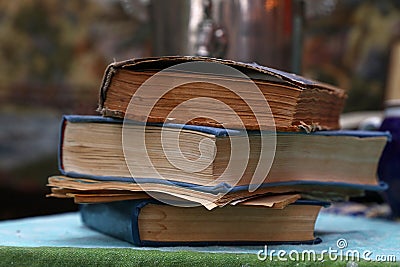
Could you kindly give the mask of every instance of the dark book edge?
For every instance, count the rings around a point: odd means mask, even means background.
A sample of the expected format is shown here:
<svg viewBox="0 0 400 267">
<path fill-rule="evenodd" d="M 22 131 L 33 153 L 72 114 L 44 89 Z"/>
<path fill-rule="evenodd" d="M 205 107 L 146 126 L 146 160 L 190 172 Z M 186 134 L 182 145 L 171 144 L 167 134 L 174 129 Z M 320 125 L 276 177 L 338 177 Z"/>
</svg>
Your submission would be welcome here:
<svg viewBox="0 0 400 267">
<path fill-rule="evenodd" d="M 64 135 L 66 123 L 66 116 L 64 115 L 61 120 L 60 125 L 59 139 L 57 152 L 58 164 L 58 169 L 61 173 L 65 173 L 63 163 L 63 156 L 62 152 L 63 148 Z"/>
<path fill-rule="evenodd" d="M 218 137 L 241 135 L 250 134 L 259 134 L 261 131 L 253 130 L 247 130 L 249 131 L 241 130 L 220 128 L 207 126 L 167 123 L 145 123 L 137 121 L 127 120 L 116 118 L 99 116 L 77 115 L 63 115 L 62 122 L 61 131 L 64 130 L 65 121 L 76 123 L 101 123 L 128 124 L 145 126 L 166 127 L 178 129 L 182 129 L 205 133 L 214 135 Z M 323 131 L 316 131 L 308 133 L 306 132 L 275 132 L 275 134 L 284 135 L 302 135 L 337 136 L 344 136 L 365 138 L 372 137 L 386 137 L 390 142 L 391 138 L 391 134 L 387 131 L 372 131 L 350 130 L 325 130 Z M 265 131 L 264 134 L 274 134 L 274 132 L 269 131 Z"/>
<path fill-rule="evenodd" d="M 246 131 L 244 130 L 229 129 L 212 127 L 208 126 L 191 125 L 185 124 L 163 123 L 147 123 L 125 119 L 120 119 L 118 118 L 88 115 L 64 115 L 61 121 L 66 121 L 74 123 L 101 123 L 122 124 L 126 124 L 144 126 L 166 127 L 171 128 L 189 130 L 204 133 L 213 135 L 217 137 L 221 137 L 231 135 L 243 135 Z M 250 132 L 258 133 L 260 131 L 247 131 Z M 63 131 L 63 128 L 60 129 Z"/>
<path fill-rule="evenodd" d="M 61 174 L 70 178 L 83 179 L 89 179 L 98 181 L 145 184 L 159 184 L 180 187 L 199 191 L 207 193 L 215 194 L 231 192 L 231 193 L 248 190 L 251 185 L 231 186 L 226 183 L 221 183 L 214 186 L 208 186 L 191 183 L 168 180 L 164 179 L 150 178 L 119 177 L 115 176 L 96 176 L 72 172 L 67 172 L 61 168 L 60 170 Z M 377 191 L 384 191 L 389 187 L 385 182 L 381 181 L 376 185 L 356 184 L 340 182 L 327 182 L 310 180 L 308 181 L 300 181 L 296 180 L 294 181 L 264 183 L 259 186 L 260 189 L 265 188 L 283 186 L 309 186 L 332 187 L 358 190 Z"/>
</svg>

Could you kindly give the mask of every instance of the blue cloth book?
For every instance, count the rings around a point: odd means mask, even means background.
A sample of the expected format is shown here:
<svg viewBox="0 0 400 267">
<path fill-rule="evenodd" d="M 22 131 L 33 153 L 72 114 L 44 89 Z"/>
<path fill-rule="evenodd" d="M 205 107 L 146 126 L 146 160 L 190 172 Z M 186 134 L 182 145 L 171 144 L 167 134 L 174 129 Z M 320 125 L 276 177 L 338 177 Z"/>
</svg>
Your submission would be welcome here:
<svg viewBox="0 0 400 267">
<path fill-rule="evenodd" d="M 255 168 L 258 162 L 260 151 L 259 143 L 260 131 L 244 131 L 191 125 L 161 124 L 145 124 L 131 122 L 125 125 L 129 132 L 129 147 L 123 147 L 123 120 L 94 116 L 63 116 L 59 152 L 59 168 L 62 174 L 70 177 L 94 179 L 100 181 L 171 184 L 214 193 L 246 190 L 251 185 Z M 269 173 L 262 180 L 259 188 L 279 186 L 298 186 L 306 188 L 316 187 L 336 190 L 381 190 L 386 188 L 385 184 L 379 182 L 376 172 L 381 153 L 391 136 L 385 132 L 359 131 L 319 131 L 311 133 L 277 132 L 276 137 L 276 148 L 273 161 Z M 223 175 L 229 164 L 231 153 L 230 138 L 235 138 L 240 142 L 249 140 L 250 152 L 240 150 L 235 152 L 236 158 L 247 163 L 244 169 L 235 169 L 240 162 L 232 163 L 230 175 Z M 138 130 L 146 128 L 146 154 L 135 148 L 135 141 L 144 136 Z M 160 140 L 162 130 L 165 138 L 163 145 Z M 238 175 L 238 170 L 244 171 L 242 175 Z M 180 143 L 175 143 L 178 136 Z M 149 161 L 142 159 L 148 157 Z M 200 162 L 204 158 L 204 162 Z"/>
<path fill-rule="evenodd" d="M 314 230 L 315 222 L 321 208 L 329 203 L 314 201 L 300 200 L 281 209 L 270 208 L 258 206 L 248 206 L 239 204 L 235 206 L 230 205 L 209 211 L 202 207 L 177 207 L 163 204 L 153 199 L 145 200 L 123 201 L 109 203 L 81 205 L 80 213 L 83 222 L 87 227 L 122 240 L 129 242 L 137 246 L 185 246 L 234 245 L 251 245 L 289 243 L 297 244 L 304 243 L 310 244 L 319 243 L 320 239 L 314 237 Z"/>
</svg>

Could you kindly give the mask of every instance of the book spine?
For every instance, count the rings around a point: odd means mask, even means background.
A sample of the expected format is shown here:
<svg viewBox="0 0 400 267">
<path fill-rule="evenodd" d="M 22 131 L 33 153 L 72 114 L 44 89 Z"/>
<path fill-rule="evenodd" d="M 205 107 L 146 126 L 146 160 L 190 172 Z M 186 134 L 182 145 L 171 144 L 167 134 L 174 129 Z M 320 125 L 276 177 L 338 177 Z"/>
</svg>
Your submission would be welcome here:
<svg viewBox="0 0 400 267">
<path fill-rule="evenodd" d="M 140 239 L 138 225 L 138 217 L 141 208 L 149 203 L 149 201 L 143 200 L 138 201 L 123 201 L 107 203 L 93 204 L 84 204 L 80 205 L 80 211 L 82 222 L 88 227 L 102 233 L 128 242 L 141 247 L 143 245 Z"/>
<path fill-rule="evenodd" d="M 65 171 L 64 169 L 62 156 L 63 148 L 64 135 L 67 118 L 66 116 L 63 116 L 60 125 L 59 139 L 57 155 L 58 161 L 58 168 L 61 173 L 65 175 Z"/>
</svg>

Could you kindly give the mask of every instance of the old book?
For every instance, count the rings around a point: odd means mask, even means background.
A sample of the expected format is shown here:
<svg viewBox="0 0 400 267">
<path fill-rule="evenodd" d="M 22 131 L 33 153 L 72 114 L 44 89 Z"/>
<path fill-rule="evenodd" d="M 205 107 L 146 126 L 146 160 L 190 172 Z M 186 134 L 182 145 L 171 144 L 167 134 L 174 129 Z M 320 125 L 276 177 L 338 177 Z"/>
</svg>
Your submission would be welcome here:
<svg viewBox="0 0 400 267">
<path fill-rule="evenodd" d="M 303 77 L 255 64 L 250 64 L 218 59 L 199 57 L 162 57 L 137 59 L 112 63 L 107 68 L 102 82 L 99 103 L 99 111 L 106 116 L 125 118 L 145 122 L 191 124 L 216 127 L 256 129 L 267 129 L 276 127 L 279 131 L 297 131 L 304 128 L 309 129 L 322 129 L 333 130 L 339 128 L 338 119 L 343 107 L 347 92 L 339 88 L 307 79 Z M 228 71 L 218 71 L 218 67 L 208 66 L 196 67 L 175 67 L 179 64 L 188 62 L 205 63 L 219 63 L 242 72 L 244 77 L 233 74 Z M 271 113 L 265 112 L 266 105 L 264 100 L 268 101 Z M 255 93 L 250 88 L 253 81 L 258 88 Z M 233 110 L 222 108 L 221 102 L 229 106 Z M 148 79 L 158 72 L 157 79 Z M 198 100 L 197 104 L 190 100 Z M 158 73 L 162 69 L 162 74 Z"/>
<path fill-rule="evenodd" d="M 136 192 L 134 193 L 130 191 L 126 190 L 81 190 L 65 188 L 55 187 L 51 187 L 51 193 L 47 195 L 47 197 L 68 198 L 73 198 L 75 203 L 101 203 L 119 201 L 125 200 L 142 199 L 147 199 L 152 198 L 147 193 L 143 192 Z"/>
<path fill-rule="evenodd" d="M 315 223 L 321 207 L 328 204 L 324 202 L 308 201 L 300 200 L 287 206 L 278 208 L 265 206 L 264 202 L 270 203 L 272 201 L 267 199 L 219 208 L 209 211 L 202 207 L 190 207 L 186 208 L 166 205 L 152 199 L 126 201 L 98 204 L 85 204 L 80 208 L 82 220 L 86 226 L 103 233 L 129 242 L 139 246 L 175 246 L 188 245 L 192 246 L 217 245 L 250 245 L 274 243 L 314 243 L 321 241 L 315 238 L 314 233 Z"/>
<path fill-rule="evenodd" d="M 147 156 L 135 146 L 140 144 L 142 126 L 128 123 L 129 138 L 128 147 L 122 148 L 122 123 L 118 120 L 94 116 L 65 116 L 62 125 L 62 137 L 60 143 L 60 172 L 66 176 L 104 180 L 147 182 L 171 181 L 179 183 L 218 188 L 248 187 L 252 181 L 256 164 L 265 164 L 258 162 L 260 152 L 259 131 L 248 132 L 216 128 L 184 125 L 181 130 L 173 125 L 146 125 L 146 153 L 151 161 L 143 160 Z M 302 181 L 316 184 L 321 183 L 347 186 L 352 185 L 376 187 L 379 183 L 376 173 L 380 155 L 389 137 L 388 133 L 378 132 L 344 131 L 320 131 L 312 133 L 277 133 L 275 154 L 269 174 L 262 178 L 261 184 L 271 184 Z M 250 152 L 237 151 L 234 157 L 231 154 L 229 138 L 235 138 L 236 142 L 247 142 L 246 132 L 248 134 Z M 231 158 L 246 162 L 245 169 L 241 170 L 237 163 L 228 165 Z M 177 166 L 172 160 L 181 160 L 182 154 L 190 159 Z M 179 135 L 179 146 L 176 147 L 177 131 Z M 161 144 L 161 131 L 165 142 Z"/>
<path fill-rule="evenodd" d="M 329 183 L 325 183 L 314 181 L 293 181 L 291 182 L 263 184 L 260 188 L 253 192 L 249 192 L 246 187 L 234 187 L 225 195 L 226 190 L 216 187 L 199 187 L 195 185 L 179 183 L 175 185 L 161 180 L 154 182 L 147 181 L 139 184 L 128 178 L 110 178 L 99 177 L 104 180 L 87 179 L 75 177 L 59 176 L 52 176 L 48 178 L 48 185 L 51 189 L 52 193 L 47 196 L 62 198 L 73 198 L 76 203 L 85 203 L 112 202 L 120 200 L 139 199 L 149 198 L 155 196 L 159 199 L 166 201 L 174 200 L 182 202 L 187 201 L 200 204 L 210 210 L 215 208 L 237 203 L 256 197 L 287 194 L 300 194 L 302 198 L 329 202 L 346 200 L 350 197 L 358 197 L 363 196 L 365 190 L 383 190 L 387 187 L 383 184 L 379 186 L 375 186 Z"/>
</svg>

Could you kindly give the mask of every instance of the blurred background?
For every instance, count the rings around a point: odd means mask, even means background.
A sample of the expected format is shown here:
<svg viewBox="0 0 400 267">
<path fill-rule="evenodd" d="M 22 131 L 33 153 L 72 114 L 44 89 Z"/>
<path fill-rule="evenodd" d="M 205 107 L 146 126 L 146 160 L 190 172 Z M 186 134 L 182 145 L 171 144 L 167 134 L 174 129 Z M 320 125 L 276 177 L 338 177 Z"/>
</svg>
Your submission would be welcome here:
<svg viewBox="0 0 400 267">
<path fill-rule="evenodd" d="M 400 38 L 400 1 L 394 0 L 220 0 L 213 1 L 193 0 L 170 0 L 166 1 L 138 0 L 20 0 L 18 1 L 0 1 L 0 220 L 77 210 L 72 200 L 52 199 L 44 197 L 49 191 L 46 187 L 47 176 L 57 173 L 57 150 L 60 118 L 62 114 L 96 114 L 99 87 L 104 70 L 109 63 L 135 57 L 167 55 L 204 55 L 253 62 L 298 73 L 345 88 L 349 95 L 344 112 L 370 111 L 379 115 L 383 107 L 387 85 L 391 48 Z"/>
</svg>

